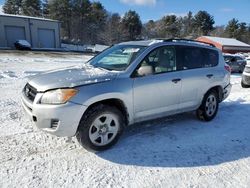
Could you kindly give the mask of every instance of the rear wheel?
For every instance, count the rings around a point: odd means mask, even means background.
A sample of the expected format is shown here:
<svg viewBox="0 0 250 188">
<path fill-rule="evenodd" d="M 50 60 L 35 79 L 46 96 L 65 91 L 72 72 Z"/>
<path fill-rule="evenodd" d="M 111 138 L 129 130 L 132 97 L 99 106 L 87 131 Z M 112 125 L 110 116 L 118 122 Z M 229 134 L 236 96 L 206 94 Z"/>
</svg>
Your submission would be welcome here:
<svg viewBox="0 0 250 188">
<path fill-rule="evenodd" d="M 88 150 L 97 151 L 101 151 L 109 148 L 115 144 L 118 140 L 123 130 L 124 123 L 124 119 L 121 113 L 117 108 L 101 104 L 95 107 L 94 107 L 85 114 L 80 123 L 76 136 L 78 140 L 78 141 L 82 146 Z"/>
<path fill-rule="evenodd" d="M 206 121 L 210 121 L 216 116 L 218 109 L 219 102 L 218 101 L 218 95 L 216 91 L 212 90 L 205 95 L 203 101 L 201 105 L 197 110 L 196 112 L 198 119 Z"/>
</svg>

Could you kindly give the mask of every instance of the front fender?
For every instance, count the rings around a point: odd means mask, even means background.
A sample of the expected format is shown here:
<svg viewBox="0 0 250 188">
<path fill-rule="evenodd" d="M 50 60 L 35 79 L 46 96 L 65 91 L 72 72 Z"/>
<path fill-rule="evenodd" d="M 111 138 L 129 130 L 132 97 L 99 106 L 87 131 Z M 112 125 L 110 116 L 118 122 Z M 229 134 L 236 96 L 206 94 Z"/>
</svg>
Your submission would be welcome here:
<svg viewBox="0 0 250 188">
<path fill-rule="evenodd" d="M 133 109 L 133 100 L 132 83 L 127 80 L 121 81 L 123 80 L 116 80 L 118 81 L 113 81 L 100 83 L 86 86 L 82 86 L 76 89 L 80 90 L 79 91 L 77 95 L 71 99 L 71 103 L 72 102 L 86 106 L 90 106 L 95 103 L 110 99 L 117 99 L 123 102 L 123 103 L 126 108 L 127 112 L 129 116 L 129 124 L 133 123 L 134 116 Z"/>
</svg>

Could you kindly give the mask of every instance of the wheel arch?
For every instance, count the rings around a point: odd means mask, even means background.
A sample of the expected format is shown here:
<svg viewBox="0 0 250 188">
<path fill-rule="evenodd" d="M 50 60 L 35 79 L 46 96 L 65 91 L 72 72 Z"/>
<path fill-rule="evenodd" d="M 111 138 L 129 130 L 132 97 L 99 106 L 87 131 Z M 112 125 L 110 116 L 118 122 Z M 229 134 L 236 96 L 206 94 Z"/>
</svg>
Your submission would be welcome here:
<svg viewBox="0 0 250 188">
<path fill-rule="evenodd" d="M 109 99 L 104 99 L 93 103 L 89 105 L 85 112 L 83 113 L 82 117 L 84 117 L 84 115 L 88 113 L 88 111 L 99 105 L 104 105 L 116 107 L 117 109 L 121 111 L 121 112 L 124 116 L 125 123 L 126 127 L 129 123 L 129 116 L 130 118 L 128 110 L 125 104 L 121 99 L 115 98 L 107 98 Z"/>
<path fill-rule="evenodd" d="M 219 102 L 222 102 L 223 98 L 223 87 L 219 85 L 211 87 L 208 91 L 207 89 L 207 92 L 204 94 L 203 99 L 205 95 L 209 92 L 213 90 L 214 91 L 218 94 L 218 98 Z"/>
</svg>

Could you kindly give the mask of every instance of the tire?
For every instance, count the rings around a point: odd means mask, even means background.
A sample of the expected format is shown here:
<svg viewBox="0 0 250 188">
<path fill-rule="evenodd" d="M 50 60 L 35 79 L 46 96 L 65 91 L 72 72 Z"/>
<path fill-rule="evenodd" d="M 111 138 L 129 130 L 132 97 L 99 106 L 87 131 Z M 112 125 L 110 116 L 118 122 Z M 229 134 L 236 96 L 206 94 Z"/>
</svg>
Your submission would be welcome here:
<svg viewBox="0 0 250 188">
<path fill-rule="evenodd" d="M 218 93 L 215 91 L 213 90 L 209 90 L 205 95 L 203 99 L 203 101 L 200 107 L 197 109 L 196 114 L 198 118 L 199 119 L 205 121 L 211 121 L 217 115 L 219 103 L 218 100 Z"/>
<path fill-rule="evenodd" d="M 241 81 L 241 84 L 242 88 L 249 88 L 250 86 L 243 83 L 243 81 Z"/>
<path fill-rule="evenodd" d="M 125 122 L 122 113 L 115 107 L 100 104 L 87 111 L 86 114 L 82 118 L 79 125 L 78 130 L 76 134 L 76 137 L 78 141 L 83 147 L 89 151 L 102 151 L 108 149 L 114 145 L 118 140 L 123 131 L 124 126 Z"/>
</svg>

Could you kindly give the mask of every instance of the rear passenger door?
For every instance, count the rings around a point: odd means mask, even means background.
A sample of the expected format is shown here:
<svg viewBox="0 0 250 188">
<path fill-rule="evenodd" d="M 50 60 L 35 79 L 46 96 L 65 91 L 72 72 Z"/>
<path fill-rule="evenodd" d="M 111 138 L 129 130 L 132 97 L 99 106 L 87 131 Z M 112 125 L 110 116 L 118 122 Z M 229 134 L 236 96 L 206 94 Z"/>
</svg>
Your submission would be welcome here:
<svg viewBox="0 0 250 188">
<path fill-rule="evenodd" d="M 182 81 L 181 95 L 180 98 L 180 107 L 181 111 L 185 111 L 189 109 L 193 109 L 198 108 L 202 99 L 204 94 L 210 86 L 214 79 L 218 76 L 218 72 L 216 70 L 216 66 L 218 63 L 218 55 L 217 51 L 209 49 L 189 46 L 179 46 L 177 49 L 177 60 L 180 65 L 179 69 L 180 69 Z"/>
</svg>

